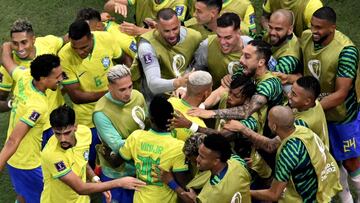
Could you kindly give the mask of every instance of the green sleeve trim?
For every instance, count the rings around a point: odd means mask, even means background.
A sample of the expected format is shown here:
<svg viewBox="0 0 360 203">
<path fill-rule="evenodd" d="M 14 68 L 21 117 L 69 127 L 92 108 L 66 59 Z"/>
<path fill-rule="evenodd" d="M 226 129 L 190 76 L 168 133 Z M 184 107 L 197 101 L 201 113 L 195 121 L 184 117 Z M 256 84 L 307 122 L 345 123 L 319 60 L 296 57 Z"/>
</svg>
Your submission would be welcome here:
<svg viewBox="0 0 360 203">
<path fill-rule="evenodd" d="M 69 168 L 67 169 L 61 173 L 55 176 L 52 177 L 55 179 L 57 179 L 62 177 L 66 175 L 71 172 L 71 168 Z"/>
<path fill-rule="evenodd" d="M 10 88 L 11 90 L 12 85 L 2 84 L 0 84 L 0 87 L 5 88 Z"/>
<path fill-rule="evenodd" d="M 20 122 L 21 121 L 30 126 L 30 127 L 34 127 L 34 124 L 31 123 L 23 118 L 20 118 Z"/>
<path fill-rule="evenodd" d="M 180 169 L 174 169 L 171 171 L 176 172 L 184 172 L 190 170 L 187 168 L 182 168 Z"/>
<path fill-rule="evenodd" d="M 68 80 L 70 81 L 66 81 L 64 82 L 63 80 L 62 84 L 65 85 L 69 85 L 77 83 L 79 83 L 79 80 Z"/>
</svg>

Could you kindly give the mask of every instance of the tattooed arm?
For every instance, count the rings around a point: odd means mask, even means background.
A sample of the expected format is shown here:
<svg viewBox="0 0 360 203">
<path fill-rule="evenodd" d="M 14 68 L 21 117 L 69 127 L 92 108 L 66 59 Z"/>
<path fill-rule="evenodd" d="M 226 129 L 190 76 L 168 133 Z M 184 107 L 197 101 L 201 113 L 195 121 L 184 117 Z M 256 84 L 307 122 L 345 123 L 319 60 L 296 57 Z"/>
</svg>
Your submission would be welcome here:
<svg viewBox="0 0 360 203">
<path fill-rule="evenodd" d="M 276 151 L 281 143 L 281 141 L 279 137 L 277 135 L 275 138 L 271 139 L 262 135 L 261 135 L 246 127 L 245 128 L 241 133 L 245 136 L 249 138 L 249 139 L 257 149 L 261 149 L 269 153 L 277 152 Z"/>
<path fill-rule="evenodd" d="M 240 122 L 235 120 L 232 120 L 225 124 L 224 125 L 224 129 L 235 132 L 239 132 L 246 137 L 253 143 L 256 148 L 261 149 L 269 153 L 277 152 L 276 151 L 279 146 L 280 146 L 281 142 L 280 138 L 277 135 L 275 138 L 271 139 L 257 133 L 247 127 Z"/>
<path fill-rule="evenodd" d="M 254 94 L 256 95 L 253 95 L 250 101 L 250 103 L 245 103 L 244 105 L 226 109 L 222 109 L 214 110 L 215 116 L 213 116 L 219 118 L 232 119 L 237 119 L 237 120 L 241 119 L 245 119 L 247 118 L 266 104 L 267 104 L 267 99 L 265 96 L 258 94 Z"/>
</svg>

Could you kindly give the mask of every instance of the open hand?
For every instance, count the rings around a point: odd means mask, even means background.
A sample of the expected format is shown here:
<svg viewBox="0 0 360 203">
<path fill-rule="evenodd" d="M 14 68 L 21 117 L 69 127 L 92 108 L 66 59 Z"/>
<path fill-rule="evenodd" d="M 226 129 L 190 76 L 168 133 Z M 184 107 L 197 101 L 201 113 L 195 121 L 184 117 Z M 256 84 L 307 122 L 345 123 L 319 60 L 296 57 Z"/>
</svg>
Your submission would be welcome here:
<svg viewBox="0 0 360 203">
<path fill-rule="evenodd" d="M 226 122 L 223 127 L 224 129 L 235 132 L 241 132 L 245 127 L 240 121 L 234 120 L 229 120 L 231 121 Z"/>
<path fill-rule="evenodd" d="M 139 191 L 141 187 L 145 186 L 146 184 L 146 183 L 136 178 L 132 177 L 123 177 L 115 180 L 118 181 L 120 187 L 127 189 L 135 190 Z"/>
<path fill-rule="evenodd" d="M 187 119 L 180 111 L 175 110 L 175 113 L 173 113 L 173 118 L 169 120 L 170 124 L 169 127 L 170 130 L 177 128 L 190 128 L 192 123 L 192 122 Z"/>
<path fill-rule="evenodd" d="M 187 114 L 191 116 L 198 117 L 205 119 L 211 118 L 215 116 L 215 112 L 211 110 L 207 110 L 195 107 L 194 107 L 188 111 Z"/>
</svg>

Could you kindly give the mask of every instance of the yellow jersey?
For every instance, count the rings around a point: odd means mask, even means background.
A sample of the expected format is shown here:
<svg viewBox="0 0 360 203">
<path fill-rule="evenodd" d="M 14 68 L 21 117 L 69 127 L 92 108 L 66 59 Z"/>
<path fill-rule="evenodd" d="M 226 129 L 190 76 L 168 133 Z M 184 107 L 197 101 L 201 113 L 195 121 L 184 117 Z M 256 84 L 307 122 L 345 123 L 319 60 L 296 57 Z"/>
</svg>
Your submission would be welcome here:
<svg viewBox="0 0 360 203">
<path fill-rule="evenodd" d="M 45 54 L 52 54 L 56 55 L 63 45 L 63 38 L 51 35 L 48 35 L 43 37 L 37 37 L 34 44 L 36 51 L 35 57 Z M 65 103 L 60 87 L 59 86 L 55 92 L 50 89 L 46 90 L 46 95 L 49 101 L 49 112 L 50 112 Z M 10 92 L 14 87 L 16 85 L 10 75 L 3 66 L 0 66 L 0 90 Z M 19 65 L 30 69 L 30 65 L 33 59 L 20 59 L 13 51 L 13 60 Z M 50 128 L 49 122 L 44 128 L 44 130 Z M 15 98 L 17 96 L 15 92 L 12 93 Z"/>
<path fill-rule="evenodd" d="M 30 70 L 23 67 L 17 67 L 12 73 L 12 78 L 17 85 L 13 91 L 16 91 L 18 96 L 13 100 L 13 107 L 11 110 L 7 138 L 8 139 L 15 127 L 19 122 L 23 122 L 31 127 L 31 128 L 22 139 L 16 151 L 7 162 L 10 166 L 20 169 L 33 169 L 40 166 L 40 155 L 42 136 L 44 126 L 49 121 L 48 100 L 45 94 L 37 89 L 33 84 L 33 79 L 30 75 Z"/>
<path fill-rule="evenodd" d="M 206 125 L 202 119 L 198 117 L 195 117 L 187 115 L 187 111 L 191 109 L 192 107 L 191 105 L 182 99 L 176 98 L 177 97 L 172 97 L 167 100 L 170 102 L 174 109 L 182 113 L 185 117 L 186 118 L 192 122 L 195 123 L 201 127 L 207 128 L 206 127 Z M 184 141 L 194 133 L 189 129 L 187 128 L 177 128 L 173 130 L 172 133 L 174 137 L 183 141 Z"/>
<path fill-rule="evenodd" d="M 126 140 L 125 145 L 119 149 L 119 153 L 125 160 L 129 160 L 133 159 L 136 167 L 136 177 L 148 183 L 138 191 L 135 191 L 134 198 L 134 203 L 143 202 L 162 202 L 173 203 L 177 202 L 177 194 L 165 184 L 153 178 L 151 174 L 155 169 L 156 164 L 168 171 L 171 169 L 174 172 L 188 171 L 188 167 L 185 163 L 185 156 L 182 150 L 184 142 L 175 138 L 173 138 L 170 132 L 159 133 L 151 129 L 149 131 L 139 130 L 134 131 Z"/>
<path fill-rule="evenodd" d="M 59 56 L 61 60 L 61 64 L 66 75 L 62 83 L 64 85 L 79 83 L 81 90 L 88 92 L 95 92 L 106 91 L 108 87 L 107 73 L 109 68 L 113 66 L 112 60 L 122 56 L 122 50 L 117 41 L 109 32 L 92 32 L 94 42 L 92 51 L 87 58 L 81 59 L 78 55 L 72 48 L 70 43 L 66 44 L 59 52 Z M 95 126 L 92 121 L 92 115 L 96 102 L 90 102 L 92 103 L 78 104 L 73 103 L 73 107 L 77 116 L 76 118 L 78 124 L 86 125 L 91 128 Z"/>
<path fill-rule="evenodd" d="M 134 37 L 120 31 L 119 26 L 120 28 L 120 25 L 113 21 L 108 21 L 104 23 L 105 25 L 105 30 L 110 33 L 116 38 L 118 38 L 119 44 L 122 49 L 128 55 L 132 58 L 134 58 L 136 54 L 137 50 L 137 46 L 136 41 Z"/>
<path fill-rule="evenodd" d="M 89 149 L 91 142 L 91 132 L 89 128 L 79 124 L 75 133 L 76 145 L 66 150 L 63 149 L 55 136 L 51 137 L 41 154 L 41 163 L 44 180 L 44 188 L 41 197 L 41 202 L 48 203 L 56 203 L 60 201 L 68 203 L 90 203 L 90 197 L 86 195 L 79 195 L 69 186 L 59 179 L 67 174 L 71 171 L 81 178 L 83 182 L 86 182 L 86 166 L 88 161 Z"/>
</svg>

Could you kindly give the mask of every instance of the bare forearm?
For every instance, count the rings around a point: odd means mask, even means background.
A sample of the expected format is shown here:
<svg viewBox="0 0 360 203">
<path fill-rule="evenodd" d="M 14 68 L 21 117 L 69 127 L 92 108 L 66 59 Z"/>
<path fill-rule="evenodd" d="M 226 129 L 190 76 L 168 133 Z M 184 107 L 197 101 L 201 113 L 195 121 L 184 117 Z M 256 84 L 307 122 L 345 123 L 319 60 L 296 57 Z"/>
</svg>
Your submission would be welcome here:
<svg viewBox="0 0 360 203">
<path fill-rule="evenodd" d="M 339 92 L 335 92 L 321 99 L 320 102 L 321 105 L 324 110 L 328 110 L 334 108 L 339 105 L 343 103 L 346 97 L 347 96 L 343 94 L 345 93 Z"/>
<path fill-rule="evenodd" d="M 0 153 L 0 171 L 2 171 L 6 163 L 16 151 L 19 144 L 11 139 L 9 139 L 5 144 L 3 148 Z"/>
<path fill-rule="evenodd" d="M 88 180 L 92 181 L 92 179 L 95 175 L 96 177 L 96 175 L 92 169 L 89 164 L 87 164 L 86 169 L 86 176 Z"/>
<path fill-rule="evenodd" d="M 119 3 L 124 5 L 128 5 L 128 1 L 126 0 L 109 0 L 111 1 L 107 1 L 104 6 L 104 11 L 111 13 L 114 13 L 115 11 L 115 3 Z"/>
<path fill-rule="evenodd" d="M 68 91 L 68 93 L 72 101 L 76 104 L 83 104 L 87 103 L 94 102 L 98 101 L 107 91 L 95 92 L 84 92 L 80 90 L 71 90 L 73 91 Z"/>
<path fill-rule="evenodd" d="M 115 180 L 114 180 L 110 181 L 95 183 L 83 183 L 83 185 L 79 188 L 77 189 L 73 188 L 78 194 L 83 195 L 89 195 L 93 193 L 101 192 L 109 190 L 113 188 L 120 187 Z"/>
<path fill-rule="evenodd" d="M 12 52 L 10 42 L 6 42 L 3 44 L 1 56 L 2 64 L 9 73 L 13 71 L 12 70 L 19 64 L 16 64 L 12 57 Z"/>
</svg>

